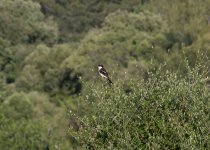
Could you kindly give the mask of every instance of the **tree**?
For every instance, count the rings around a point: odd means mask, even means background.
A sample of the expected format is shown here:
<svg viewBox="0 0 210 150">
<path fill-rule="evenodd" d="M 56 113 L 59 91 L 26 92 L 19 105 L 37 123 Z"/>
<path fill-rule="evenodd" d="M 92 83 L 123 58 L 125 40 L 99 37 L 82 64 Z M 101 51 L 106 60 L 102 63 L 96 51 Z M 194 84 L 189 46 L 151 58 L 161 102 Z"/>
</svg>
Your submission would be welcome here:
<svg viewBox="0 0 210 150">
<path fill-rule="evenodd" d="M 52 94 L 59 94 L 59 92 L 67 94 L 76 94 L 80 92 L 81 90 L 81 83 L 79 83 L 77 75 L 80 72 L 75 72 L 72 67 L 64 67 L 62 64 L 65 59 L 69 57 L 69 55 L 73 54 L 75 46 L 73 45 L 63 44 L 57 45 L 51 48 L 45 45 L 39 45 L 36 46 L 32 52 L 24 59 L 23 68 L 22 72 L 21 72 L 16 81 L 16 84 L 18 89 L 27 90 L 37 90 L 42 91 L 49 92 Z"/>
<path fill-rule="evenodd" d="M 0 3 L 1 8 L 0 21 L 1 22 L 0 27 L 0 35 L 4 40 L 8 40 L 11 44 L 24 43 L 36 43 L 42 41 L 42 42 L 46 42 L 48 44 L 52 44 L 56 42 L 57 34 L 57 27 L 55 22 L 53 22 L 52 18 L 46 19 L 45 18 L 43 14 L 41 13 L 39 4 L 31 1 L 17 0 L 16 1 L 10 0 L 2 0 Z"/>
<path fill-rule="evenodd" d="M 168 31 L 166 22 L 161 16 L 147 12 L 132 13 L 125 11 L 117 11 L 110 14 L 105 18 L 101 28 L 95 28 L 88 32 L 88 33 L 81 42 L 76 53 L 76 59 L 78 58 L 85 57 L 85 60 L 79 61 L 78 62 L 83 69 L 82 72 L 86 72 L 84 79 L 98 80 L 95 72 L 97 72 L 96 67 L 99 64 L 103 64 L 108 66 L 113 69 L 106 68 L 109 70 L 119 70 L 113 75 L 117 78 L 121 77 L 122 78 L 130 77 L 135 78 L 135 76 L 144 77 L 146 68 L 147 70 L 151 63 L 150 63 L 152 58 L 155 63 L 162 63 L 167 55 L 166 49 L 170 43 L 167 39 L 167 35 Z M 66 64 L 71 64 L 71 59 L 68 58 L 65 60 Z M 113 74 L 112 72 L 109 74 Z"/>
<path fill-rule="evenodd" d="M 40 149 L 46 149 L 47 147 L 47 138 L 42 136 L 42 130 L 43 126 L 39 123 L 30 122 L 26 122 L 23 120 L 16 120 L 10 119 L 1 114 L 0 117 L 0 137 L 1 139 L 0 144 L 0 148 L 3 149 L 7 150 L 24 149 L 33 149 L 31 150 Z"/>
<path fill-rule="evenodd" d="M 0 143 L 0 148 L 8 149 L 48 149 L 52 149 L 56 146 L 66 149 L 70 147 L 70 141 L 67 141 L 68 137 L 66 136 L 66 132 L 68 124 L 68 120 L 65 116 L 65 112 L 63 108 L 59 107 L 54 104 L 50 102 L 49 96 L 43 93 L 35 92 L 23 93 L 25 92 L 14 92 L 13 94 L 4 100 L 0 107 L 0 136 L 2 140 Z"/>
<path fill-rule="evenodd" d="M 94 0 L 76 0 L 72 1 L 52 0 L 34 0 L 40 3 L 42 12 L 47 16 L 54 16 L 58 23 L 59 27 L 60 34 L 59 39 L 60 42 L 73 41 L 78 41 L 91 29 L 96 27 L 100 27 L 103 22 L 105 17 L 110 13 L 115 11 L 119 9 L 124 10 L 128 10 L 132 11 L 134 10 L 136 6 L 143 4 L 143 2 L 134 0 L 106 0 L 102 1 Z"/>
</svg>

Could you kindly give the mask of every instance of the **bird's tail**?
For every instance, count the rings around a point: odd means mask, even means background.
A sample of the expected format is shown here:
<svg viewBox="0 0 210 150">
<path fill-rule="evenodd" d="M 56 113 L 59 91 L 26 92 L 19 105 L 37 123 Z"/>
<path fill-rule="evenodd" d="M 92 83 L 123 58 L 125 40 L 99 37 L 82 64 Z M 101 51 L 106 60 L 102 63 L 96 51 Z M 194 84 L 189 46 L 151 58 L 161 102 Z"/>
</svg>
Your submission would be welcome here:
<svg viewBox="0 0 210 150">
<path fill-rule="evenodd" d="M 113 83 L 109 77 L 107 79 L 110 84 L 114 84 Z"/>
</svg>

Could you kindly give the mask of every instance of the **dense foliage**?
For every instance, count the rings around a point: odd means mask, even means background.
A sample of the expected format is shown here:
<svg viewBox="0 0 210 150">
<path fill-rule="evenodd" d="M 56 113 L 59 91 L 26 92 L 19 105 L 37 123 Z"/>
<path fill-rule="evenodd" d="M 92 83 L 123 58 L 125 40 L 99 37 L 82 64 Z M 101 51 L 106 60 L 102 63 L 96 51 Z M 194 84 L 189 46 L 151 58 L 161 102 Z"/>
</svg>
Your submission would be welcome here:
<svg viewBox="0 0 210 150">
<path fill-rule="evenodd" d="M 77 138 L 81 145 L 80 149 L 141 149 L 209 149 L 210 144 L 209 129 L 209 99 L 210 93 L 208 86 L 205 81 L 206 77 L 206 72 L 202 72 L 202 74 L 198 74 L 200 70 L 200 66 L 196 66 L 193 70 L 188 70 L 186 77 L 180 79 L 180 78 L 176 73 L 166 72 L 159 70 L 155 73 L 149 73 L 147 81 L 140 80 L 135 82 L 131 80 L 129 83 L 123 83 L 127 85 L 126 88 L 122 86 L 121 82 L 117 82 L 113 87 L 105 87 L 101 86 L 101 90 L 94 88 L 91 93 L 87 95 L 86 100 L 87 104 L 93 109 L 91 113 L 79 119 L 81 123 L 79 131 L 74 132 L 73 136 Z M 72 128 L 71 132 L 74 131 Z"/>
<path fill-rule="evenodd" d="M 209 0 L 169 0 L 89 0 L 0 0 L 0 7 L 0 145 L 0 149 L 9 150 L 14 149 L 72 149 L 88 147 L 94 149 L 158 149 L 162 148 L 169 149 L 209 149 L 209 115 L 209 83 L 210 31 Z M 108 86 L 105 80 L 100 79 L 97 73 L 97 64 L 103 64 L 109 72 L 110 76 L 114 83 L 112 87 Z M 67 131 L 73 128 L 77 131 Z M 162 65 L 161 73 L 158 69 Z"/>
</svg>

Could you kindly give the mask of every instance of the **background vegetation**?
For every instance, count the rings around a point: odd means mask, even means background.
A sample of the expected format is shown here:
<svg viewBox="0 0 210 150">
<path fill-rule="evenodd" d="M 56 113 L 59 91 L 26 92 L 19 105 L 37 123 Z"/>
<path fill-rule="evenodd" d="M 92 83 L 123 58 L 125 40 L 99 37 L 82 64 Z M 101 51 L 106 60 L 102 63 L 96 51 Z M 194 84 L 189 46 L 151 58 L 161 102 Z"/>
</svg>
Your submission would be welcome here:
<svg viewBox="0 0 210 150">
<path fill-rule="evenodd" d="M 169 0 L 105 0 L 101 1 L 95 0 L 6 0 L 0 0 L 0 116 L 0 149 L 8 150 L 25 149 L 102 149 L 210 149 L 210 135 L 209 131 L 210 121 L 209 69 L 210 44 L 210 0 Z M 115 84 L 111 88 L 108 84 L 97 75 L 97 64 L 104 64 Z"/>
</svg>

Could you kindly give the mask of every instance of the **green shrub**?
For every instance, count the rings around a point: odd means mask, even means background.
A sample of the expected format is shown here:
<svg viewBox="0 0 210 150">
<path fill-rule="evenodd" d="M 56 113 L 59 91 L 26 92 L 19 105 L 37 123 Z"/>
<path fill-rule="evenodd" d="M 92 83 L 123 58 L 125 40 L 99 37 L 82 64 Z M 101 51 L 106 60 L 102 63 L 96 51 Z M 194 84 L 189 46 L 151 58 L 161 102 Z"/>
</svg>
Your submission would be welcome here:
<svg viewBox="0 0 210 150">
<path fill-rule="evenodd" d="M 48 137 L 44 136 L 43 124 L 39 122 L 33 122 L 29 121 L 29 122 L 24 121 L 24 119 L 17 120 L 9 119 L 3 115 L 1 113 L 0 115 L 0 140 L 1 138 L 0 145 L 0 149 L 8 150 L 27 149 L 33 150 L 38 149 L 45 149 L 49 146 L 48 143 L 47 138 Z"/>
<path fill-rule="evenodd" d="M 20 92 L 16 92 L 10 96 L 5 99 L 0 106 L 0 149 L 8 150 L 27 149 L 33 150 L 42 149 L 56 149 L 55 146 L 59 147 L 62 149 L 66 149 L 71 147 L 70 142 L 66 133 L 68 126 L 69 121 L 66 116 L 65 109 L 61 107 L 57 107 L 57 106 L 50 102 L 50 98 L 47 94 L 33 91 L 28 93 Z"/>
<path fill-rule="evenodd" d="M 210 123 L 209 119 L 210 115 L 209 108 L 209 88 L 205 77 L 207 72 L 202 71 L 203 67 L 198 65 L 193 69 L 188 69 L 187 75 L 185 77 L 181 77 L 174 73 L 167 71 L 162 73 L 160 69 L 154 73 L 149 73 L 148 78 L 149 79 L 136 82 L 132 81 L 124 83 L 122 81 L 117 83 L 111 87 L 107 86 L 104 86 L 93 88 L 90 94 L 86 96 L 85 100 L 91 107 L 91 113 L 79 119 L 81 126 L 79 130 L 77 131 L 70 130 L 72 136 L 74 136 L 80 144 L 79 148 L 96 149 L 209 149 L 210 147 L 209 129 Z"/>
</svg>

